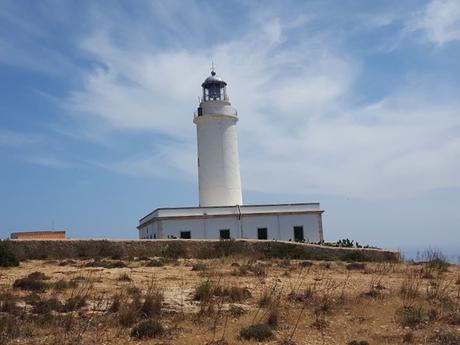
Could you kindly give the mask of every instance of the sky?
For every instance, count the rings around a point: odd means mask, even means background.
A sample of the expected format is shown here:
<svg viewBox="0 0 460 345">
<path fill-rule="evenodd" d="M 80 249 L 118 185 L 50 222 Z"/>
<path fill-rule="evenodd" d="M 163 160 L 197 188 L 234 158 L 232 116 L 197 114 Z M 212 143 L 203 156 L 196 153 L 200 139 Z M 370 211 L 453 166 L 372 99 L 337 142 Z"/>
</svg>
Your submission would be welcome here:
<svg viewBox="0 0 460 345">
<path fill-rule="evenodd" d="M 323 221 L 326 241 L 350 238 L 361 243 L 402 250 L 409 255 L 429 248 L 439 249 L 454 259 L 460 256 L 460 0 L 357 1 L 109 1 L 54 1 L 0 0 L 0 238 L 7 238 L 11 231 L 43 229 L 65 229 L 71 238 L 137 238 L 137 221 L 156 207 L 197 206 L 196 130 L 192 121 L 201 93 L 200 83 L 209 75 L 212 60 L 218 73 L 228 84 L 228 94 L 239 115 L 238 130 L 244 203 L 320 202 L 324 210 Z"/>
</svg>

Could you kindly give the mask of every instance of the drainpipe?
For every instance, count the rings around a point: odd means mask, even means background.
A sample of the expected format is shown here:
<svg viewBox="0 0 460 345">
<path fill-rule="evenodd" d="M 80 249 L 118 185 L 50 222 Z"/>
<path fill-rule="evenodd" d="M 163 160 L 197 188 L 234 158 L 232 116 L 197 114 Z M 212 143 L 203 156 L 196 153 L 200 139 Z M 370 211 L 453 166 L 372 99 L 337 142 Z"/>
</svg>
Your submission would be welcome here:
<svg viewBox="0 0 460 345">
<path fill-rule="evenodd" d="M 238 214 L 238 222 L 240 229 L 240 238 L 243 239 L 243 228 L 241 220 L 241 212 L 240 205 L 236 205 L 236 207 Z"/>
</svg>

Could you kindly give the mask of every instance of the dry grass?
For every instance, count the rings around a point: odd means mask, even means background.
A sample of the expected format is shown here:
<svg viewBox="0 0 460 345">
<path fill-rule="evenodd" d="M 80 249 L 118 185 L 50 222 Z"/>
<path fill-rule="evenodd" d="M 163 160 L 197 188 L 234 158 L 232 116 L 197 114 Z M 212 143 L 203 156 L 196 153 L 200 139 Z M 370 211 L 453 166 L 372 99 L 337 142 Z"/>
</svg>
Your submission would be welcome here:
<svg viewBox="0 0 460 345">
<path fill-rule="evenodd" d="M 184 345 L 273 344 L 291 345 L 322 344 L 430 344 L 450 345 L 459 343 L 460 301 L 460 267 L 444 264 L 435 258 L 422 264 L 384 263 L 347 264 L 343 263 L 277 259 L 261 261 L 241 256 L 196 260 L 153 258 L 122 260 L 118 258 L 96 260 L 28 261 L 17 267 L 0 269 L 0 344 L 49 344 L 53 345 L 109 343 L 114 345 L 148 343 Z"/>
</svg>

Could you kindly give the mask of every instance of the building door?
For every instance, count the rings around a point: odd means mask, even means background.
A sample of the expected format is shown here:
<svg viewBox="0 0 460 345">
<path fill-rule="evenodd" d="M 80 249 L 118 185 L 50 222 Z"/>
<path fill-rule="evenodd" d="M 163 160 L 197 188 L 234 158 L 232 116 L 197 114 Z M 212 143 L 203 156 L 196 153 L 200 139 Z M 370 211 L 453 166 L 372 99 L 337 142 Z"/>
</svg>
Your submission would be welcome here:
<svg viewBox="0 0 460 345">
<path fill-rule="evenodd" d="M 191 232 L 189 231 L 181 231 L 180 234 L 180 238 L 183 239 L 191 239 Z"/>
<path fill-rule="evenodd" d="M 303 242 L 304 240 L 304 233 L 303 226 L 294 226 L 294 241 L 299 242 Z"/>
<path fill-rule="evenodd" d="M 220 231 L 220 239 L 223 240 L 230 239 L 230 230 L 228 229 L 223 229 L 221 230 Z"/>
<path fill-rule="evenodd" d="M 260 240 L 266 240 L 268 239 L 267 228 L 259 228 L 257 229 L 258 235 L 257 239 L 258 238 Z"/>
</svg>

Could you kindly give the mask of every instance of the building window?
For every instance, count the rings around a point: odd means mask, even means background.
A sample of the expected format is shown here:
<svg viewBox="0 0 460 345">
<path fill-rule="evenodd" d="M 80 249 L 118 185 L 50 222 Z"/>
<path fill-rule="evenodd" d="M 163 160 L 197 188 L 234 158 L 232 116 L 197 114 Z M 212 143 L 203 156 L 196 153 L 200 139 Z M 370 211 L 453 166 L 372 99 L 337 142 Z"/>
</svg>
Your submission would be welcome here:
<svg viewBox="0 0 460 345">
<path fill-rule="evenodd" d="M 257 235 L 259 240 L 266 240 L 268 239 L 268 235 L 267 228 L 258 228 L 257 231 Z"/>
<path fill-rule="evenodd" d="M 221 229 L 220 232 L 220 239 L 223 240 L 230 239 L 230 229 Z"/>
<path fill-rule="evenodd" d="M 191 239 L 191 232 L 189 231 L 181 231 L 180 234 L 180 238 L 183 239 Z"/>
<path fill-rule="evenodd" d="M 294 241 L 299 242 L 303 242 L 305 241 L 304 237 L 304 233 L 303 226 L 295 226 L 293 227 L 294 233 Z"/>
</svg>

